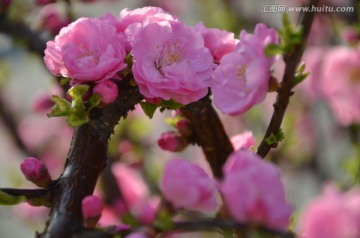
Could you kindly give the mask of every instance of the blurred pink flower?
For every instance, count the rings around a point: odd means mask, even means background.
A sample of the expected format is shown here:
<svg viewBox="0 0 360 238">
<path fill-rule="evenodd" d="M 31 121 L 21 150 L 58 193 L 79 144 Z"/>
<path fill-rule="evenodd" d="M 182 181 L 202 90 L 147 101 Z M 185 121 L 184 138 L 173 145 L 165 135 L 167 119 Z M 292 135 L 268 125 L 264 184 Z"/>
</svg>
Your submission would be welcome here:
<svg viewBox="0 0 360 238">
<path fill-rule="evenodd" d="M 227 31 L 214 28 L 206 28 L 202 22 L 198 23 L 195 27 L 196 30 L 200 31 L 204 39 L 205 47 L 209 48 L 215 60 L 215 62 L 219 62 L 222 57 L 222 56 L 235 50 L 235 47 L 238 42 L 239 41 L 234 38 L 234 33 L 229 32 Z"/>
<path fill-rule="evenodd" d="M 250 34 L 243 30 L 240 32 L 240 41 L 237 45 L 235 51 L 224 55 L 215 71 L 215 79 L 211 88 L 212 89 L 214 105 L 226 114 L 235 115 L 243 113 L 249 109 L 254 105 L 263 101 L 267 93 L 270 74 L 270 65 L 274 62 L 274 58 L 265 56 L 264 50 L 266 45 L 278 43 L 278 37 L 277 33 L 274 29 L 268 28 L 263 24 L 257 24 L 255 28 L 254 34 Z"/>
<path fill-rule="evenodd" d="M 342 40 L 346 42 L 347 43 L 351 44 L 355 44 L 359 42 L 360 40 L 360 35 L 358 31 L 353 27 L 347 26 L 349 27 L 347 27 L 341 31 L 341 36 Z"/>
<path fill-rule="evenodd" d="M 215 181 L 206 174 L 204 170 L 192 163 L 184 159 L 173 159 L 168 161 L 164 169 L 160 184 L 160 188 L 166 199 L 172 203 L 175 208 L 182 209 L 180 208 L 202 212 L 215 212 L 219 209 L 220 203 L 216 196 L 217 190 Z"/>
<path fill-rule="evenodd" d="M 49 4 L 42 8 L 39 17 L 40 24 L 47 30 L 51 32 L 53 35 L 57 35 L 63 27 L 67 26 L 70 22 L 70 21 L 60 14 L 60 12 L 56 6 L 55 2 L 54 4 Z"/>
<path fill-rule="evenodd" d="M 153 23 L 139 29 L 136 34 L 133 49 L 134 64 L 133 65 L 133 72 L 136 82 L 138 83 L 141 94 L 148 98 L 155 98 L 159 97 L 165 100 L 173 99 L 177 102 L 187 104 L 196 101 L 205 96 L 208 92 L 209 81 L 213 73 L 214 64 L 212 55 L 209 50 L 204 46 L 204 42 L 202 36 L 192 28 L 180 22 L 169 22 L 166 24 Z"/>
<path fill-rule="evenodd" d="M 94 228 L 96 225 L 101 216 L 104 206 L 102 201 L 99 197 L 92 195 L 88 196 L 86 196 L 82 201 L 81 205 L 83 218 L 87 228 Z"/>
<path fill-rule="evenodd" d="M 360 122 L 360 48 L 349 48 L 340 46 L 332 48 L 326 55 L 323 65 L 323 74 L 321 78 L 321 90 L 331 109 L 335 117 L 340 124 L 346 126 Z"/>
<path fill-rule="evenodd" d="M 340 192 L 333 186 L 331 185 L 326 187 L 324 194 L 320 196 L 310 203 L 305 209 L 300 221 L 299 233 L 301 238 L 355 238 L 360 237 L 360 190 L 355 190 L 345 193 Z"/>
<path fill-rule="evenodd" d="M 251 149 L 249 148 L 256 145 L 256 140 L 252 133 L 253 132 L 247 131 L 243 132 L 243 133 L 235 135 L 231 137 L 231 143 L 232 143 L 235 150 L 244 149 Z"/>
<path fill-rule="evenodd" d="M 252 222 L 261 224 L 278 229 L 286 229 L 289 223 L 293 208 L 286 202 L 284 188 L 281 179 L 279 169 L 274 165 L 262 159 L 253 152 L 245 150 L 238 150 L 231 155 L 224 166 L 224 179 L 220 185 L 225 205 L 229 213 L 239 222 Z"/>
<path fill-rule="evenodd" d="M 81 82 L 96 81 L 112 78 L 115 74 L 126 66 L 124 62 L 125 52 L 123 41 L 114 26 L 103 20 L 93 18 L 81 18 L 61 30 L 58 36 L 56 36 L 54 41 L 48 41 L 44 59 L 46 65 L 52 74 L 72 78 L 74 82 L 83 83 Z"/>
<path fill-rule="evenodd" d="M 32 157 L 28 157 L 21 163 L 20 167 L 22 172 L 26 178 L 26 179 L 30 181 L 39 187 L 44 187 L 48 186 L 51 182 L 52 181 L 47 168 L 44 163 L 36 158 Z"/>
<path fill-rule="evenodd" d="M 109 104 L 113 102 L 117 99 L 118 93 L 118 88 L 116 84 L 110 80 L 103 80 L 96 84 L 96 85 L 93 90 L 93 93 L 100 95 L 101 99 L 101 102 L 104 104 Z"/>
<path fill-rule="evenodd" d="M 119 163 L 117 163 L 112 166 L 112 171 L 114 175 L 125 201 L 127 207 L 131 213 L 133 215 L 137 218 L 140 223 L 145 224 L 150 224 L 155 219 L 157 211 L 158 206 L 160 201 L 158 197 L 151 197 L 150 192 L 147 186 L 139 173 L 135 170 L 126 165 Z M 120 204 L 117 204 L 118 209 Z M 121 207 L 120 210 L 124 210 Z"/>
</svg>

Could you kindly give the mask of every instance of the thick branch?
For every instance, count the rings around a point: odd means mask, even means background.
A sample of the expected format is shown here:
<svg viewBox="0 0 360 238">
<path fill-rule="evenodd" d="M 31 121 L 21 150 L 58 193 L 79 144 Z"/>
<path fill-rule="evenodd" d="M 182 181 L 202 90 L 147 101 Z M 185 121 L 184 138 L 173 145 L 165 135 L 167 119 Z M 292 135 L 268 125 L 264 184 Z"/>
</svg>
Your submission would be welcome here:
<svg viewBox="0 0 360 238">
<path fill-rule="evenodd" d="M 197 143 L 202 149 L 210 165 L 215 177 L 222 178 L 222 173 L 221 169 L 228 157 L 233 151 L 232 145 L 225 131 L 220 119 L 217 114 L 212 105 L 208 96 L 198 101 L 190 104 L 181 109 L 182 114 L 191 121 L 194 133 L 193 134 L 193 142 Z"/>
<path fill-rule="evenodd" d="M 103 108 L 98 108 L 93 110 L 90 116 L 91 121 L 89 123 L 79 127 L 75 130 L 63 173 L 56 184 L 50 219 L 44 232 L 38 237 L 48 237 L 55 238 L 70 237 L 84 229 L 82 223 L 81 202 L 84 197 L 93 193 L 94 188 L 99 176 L 106 164 L 106 157 L 108 141 L 114 127 L 121 117 L 126 117 L 129 110 L 134 109 L 134 105 L 138 103 L 142 98 L 138 91 L 137 87 L 134 87 L 129 84 L 130 79 L 119 82 L 119 95 L 116 102 Z"/>
<path fill-rule="evenodd" d="M 247 224 L 241 224 L 231 220 L 209 219 L 205 220 L 180 222 L 175 222 L 172 231 L 176 230 L 179 231 L 195 231 L 204 230 L 225 229 L 230 229 L 245 232 L 250 231 L 254 226 Z M 269 235 L 275 235 L 276 237 L 289 238 L 293 238 L 295 237 L 293 233 L 274 229 L 260 226 L 259 225 L 256 229 Z"/>
<path fill-rule="evenodd" d="M 280 129 L 287 107 L 289 103 L 290 96 L 292 95 L 292 90 L 295 72 L 299 64 L 303 54 L 314 17 L 316 12 L 305 12 L 301 25 L 303 26 L 303 39 L 300 45 L 290 54 L 285 55 L 284 59 L 286 66 L 285 71 L 281 85 L 278 91 L 278 95 L 276 101 L 274 105 L 274 111 L 270 123 L 268 127 L 265 135 L 258 148 L 257 153 L 264 158 L 267 155 L 271 148 L 277 148 L 277 143 L 272 144 L 268 144 L 266 140 L 271 134 L 275 135 L 279 133 Z M 312 0 L 309 6 L 318 4 L 319 0 Z"/>
</svg>

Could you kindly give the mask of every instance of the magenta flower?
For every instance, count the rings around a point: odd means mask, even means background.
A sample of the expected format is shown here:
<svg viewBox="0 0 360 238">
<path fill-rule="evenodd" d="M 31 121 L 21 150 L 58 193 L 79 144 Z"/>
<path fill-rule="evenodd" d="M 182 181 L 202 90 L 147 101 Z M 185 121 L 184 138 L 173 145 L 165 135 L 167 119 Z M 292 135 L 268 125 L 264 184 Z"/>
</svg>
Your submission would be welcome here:
<svg viewBox="0 0 360 238">
<path fill-rule="evenodd" d="M 304 213 L 301 218 L 299 232 L 301 238 L 315 238 L 319 237 L 326 238 L 353 238 L 360 237 L 360 190 L 354 190 L 346 193 L 342 193 L 332 186 L 328 186 L 325 190 L 324 194 L 313 201 L 307 206 Z"/>
<path fill-rule="evenodd" d="M 113 25 L 104 20 L 87 18 L 81 18 L 61 30 L 58 36 L 56 36 L 54 41 L 48 41 L 44 59 L 46 65 L 52 74 L 72 78 L 74 82 L 81 83 L 92 81 L 97 81 L 112 78 L 115 74 L 126 66 L 124 62 L 125 53 L 123 41 Z"/>
<path fill-rule="evenodd" d="M 208 49 L 209 48 L 215 60 L 215 62 L 219 62 L 222 57 L 222 56 L 235 50 L 235 47 L 238 41 L 234 37 L 234 33 L 229 32 L 224 30 L 220 30 L 215 28 L 206 28 L 203 23 L 200 23 L 195 26 L 196 29 L 200 31 L 204 39 L 205 45 Z"/>
<path fill-rule="evenodd" d="M 118 95 L 118 88 L 116 84 L 110 80 L 102 80 L 94 87 L 93 92 L 94 93 L 100 95 L 101 98 L 101 102 L 104 104 L 109 104 L 115 101 Z"/>
<path fill-rule="evenodd" d="M 216 197 L 217 190 L 215 181 L 207 175 L 203 169 L 184 159 L 173 159 L 166 163 L 160 184 L 160 188 L 166 199 L 172 203 L 175 208 L 180 208 L 202 212 L 214 212 L 218 210 L 220 205 L 218 200 Z"/>
<path fill-rule="evenodd" d="M 240 134 L 237 134 L 231 137 L 231 142 L 235 150 L 244 149 L 250 149 L 251 147 L 256 145 L 256 140 L 251 131 L 246 131 Z"/>
<path fill-rule="evenodd" d="M 221 192 L 223 196 L 224 202 L 230 215 L 240 222 L 250 222 L 257 223 L 278 229 L 285 229 L 288 225 L 293 208 L 286 202 L 284 189 L 278 168 L 274 165 L 261 159 L 258 155 L 250 151 L 244 150 L 238 150 L 231 155 L 223 168 L 224 174 L 224 179 L 221 184 Z"/>
<path fill-rule="evenodd" d="M 221 58 L 219 66 L 215 69 L 215 80 L 211 88 L 212 89 L 214 105 L 226 114 L 235 115 L 243 113 L 249 109 L 254 105 L 262 102 L 265 98 L 267 92 L 270 75 L 270 67 L 274 60 L 273 58 L 266 57 L 264 53 L 265 46 L 271 43 L 278 43 L 278 37 L 277 32 L 273 29 L 268 28 L 263 24 L 256 25 L 254 34 L 250 34 L 243 30 L 240 34 L 240 41 L 237 45 L 235 51 L 225 55 Z"/>
<path fill-rule="evenodd" d="M 20 167 L 22 172 L 26 178 L 26 179 L 30 181 L 39 187 L 44 187 L 48 186 L 51 182 L 52 181 L 47 168 L 43 162 L 33 157 L 28 157 L 21 163 Z"/>
<path fill-rule="evenodd" d="M 86 196 L 82 201 L 82 212 L 83 218 L 87 228 L 94 228 L 96 225 L 101 216 L 103 208 L 104 208 L 103 204 L 100 198 L 96 196 L 92 195 L 90 196 Z"/>
<path fill-rule="evenodd" d="M 196 101 L 205 96 L 208 92 L 209 81 L 212 75 L 214 66 L 213 58 L 209 50 L 204 45 L 203 37 L 193 29 L 179 22 L 170 22 L 164 25 L 153 23 L 141 28 L 137 31 L 133 48 L 133 55 L 134 59 L 133 72 L 135 79 L 139 86 L 140 92 L 147 98 L 155 98 L 159 97 L 165 100 L 173 99 L 179 103 L 186 104 Z"/>
<path fill-rule="evenodd" d="M 335 117 L 340 124 L 346 126 L 360 122 L 360 48 L 335 47 L 327 53 L 323 63 L 321 82 L 320 84 L 322 92 L 332 111 Z"/>
</svg>

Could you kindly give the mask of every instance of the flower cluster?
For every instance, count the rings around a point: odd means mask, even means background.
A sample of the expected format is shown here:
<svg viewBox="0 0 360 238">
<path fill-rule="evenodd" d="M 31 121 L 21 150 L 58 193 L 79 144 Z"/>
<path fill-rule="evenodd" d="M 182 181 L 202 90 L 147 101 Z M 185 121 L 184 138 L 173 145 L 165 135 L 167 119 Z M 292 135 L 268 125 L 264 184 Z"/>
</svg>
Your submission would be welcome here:
<svg viewBox="0 0 360 238">
<path fill-rule="evenodd" d="M 160 100 L 173 100 L 184 105 L 197 101 L 208 94 L 210 87 L 214 96 L 214 104 L 226 114 L 241 114 L 257 103 L 263 100 L 267 91 L 270 74 L 269 69 L 274 59 L 264 55 L 265 45 L 278 43 L 278 37 L 276 31 L 268 28 L 263 24 L 258 24 L 253 35 L 242 30 L 239 40 L 234 38 L 234 34 L 223 30 L 207 28 L 201 23 L 195 26 L 188 26 L 172 15 L 159 8 L 153 7 L 145 7 L 131 11 L 127 9 L 122 10 L 118 18 L 108 14 L 99 19 L 89 18 L 81 18 L 62 29 L 54 41 L 48 42 L 44 60 L 51 73 L 65 77 L 70 78 L 72 85 L 81 84 L 91 85 L 94 93 L 100 95 L 104 104 L 112 103 L 117 98 L 117 80 L 121 80 L 122 75 L 120 71 L 127 67 L 131 70 L 141 94 L 150 102 Z M 125 62 L 126 54 L 130 54 L 132 61 Z"/>
<path fill-rule="evenodd" d="M 253 152 L 244 149 L 240 149 L 231 155 L 223 168 L 224 176 L 223 180 L 217 182 L 207 174 L 199 167 L 184 159 L 174 159 L 169 161 L 165 167 L 164 173 L 160 183 L 160 187 L 166 199 L 170 201 L 175 207 L 190 210 L 209 213 L 213 213 L 219 210 L 221 200 L 218 196 L 220 191 L 225 206 L 232 217 L 239 222 L 249 222 L 279 229 L 286 229 L 289 223 L 293 208 L 286 202 L 284 189 L 278 168 L 272 164 L 263 160 Z"/>
</svg>

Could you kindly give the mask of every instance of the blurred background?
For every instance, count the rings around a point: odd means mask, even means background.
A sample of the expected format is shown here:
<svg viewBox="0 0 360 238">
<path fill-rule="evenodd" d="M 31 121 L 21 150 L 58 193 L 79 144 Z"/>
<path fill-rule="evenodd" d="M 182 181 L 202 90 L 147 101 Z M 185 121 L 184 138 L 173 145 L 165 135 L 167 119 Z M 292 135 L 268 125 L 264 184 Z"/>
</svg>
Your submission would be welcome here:
<svg viewBox="0 0 360 238">
<path fill-rule="evenodd" d="M 325 85 L 336 84 L 336 78 L 329 77 L 327 63 L 336 50 L 343 47 L 349 49 L 356 48 L 360 38 L 359 11 L 357 0 L 324 0 L 322 6 L 341 7 L 338 12 L 322 12 L 317 15 L 310 35 L 308 45 L 303 58 L 306 64 L 306 70 L 313 73 L 296 88 L 282 127 L 286 138 L 278 148 L 269 154 L 269 158 L 281 167 L 288 198 L 298 211 L 295 215 L 295 221 L 308 201 L 320 193 L 325 183 L 333 182 L 344 188 L 348 188 L 359 182 L 360 154 L 359 141 L 360 103 L 360 71 L 354 71 L 351 75 L 347 86 L 338 86 L 345 90 L 340 99 L 332 96 L 331 90 Z M 59 92 L 54 79 L 46 69 L 38 49 L 29 50 L 24 39 L 11 36 L 4 28 L 4 18 L 0 26 L 0 187 L 29 188 L 33 186 L 25 180 L 19 168 L 21 161 L 28 156 L 36 156 L 45 161 L 54 180 L 61 174 L 72 135 L 72 129 L 68 127 L 62 118 L 47 118 L 44 104 L 49 103 L 49 96 Z M 82 17 L 99 17 L 107 13 L 118 16 L 120 11 L 125 8 L 133 9 L 145 6 L 158 6 L 175 15 L 190 26 L 202 21 L 207 27 L 223 29 L 234 33 L 236 38 L 243 29 L 252 32 L 256 23 L 262 22 L 277 29 L 281 28 L 282 6 L 286 6 L 285 11 L 296 24 L 299 20 L 299 13 L 290 11 L 290 7 L 300 6 L 308 1 L 292 0 L 157 0 L 150 1 L 132 0 L 85 0 L 81 1 L 23 0 L 0 0 L 0 14 L 6 13 L 9 21 L 20 22 L 29 28 L 43 41 L 52 40 L 62 26 L 67 25 L 69 21 Z M 112 140 L 109 153 L 111 162 L 107 171 L 99 183 L 97 193 L 102 195 L 105 201 L 109 206 L 108 217 L 116 217 L 110 209 L 115 204 L 112 186 L 121 187 L 116 181 L 117 172 L 112 165 L 121 162 L 123 168 L 117 167 L 123 174 L 128 172 L 148 185 L 150 194 L 158 192 L 156 186 L 164 163 L 175 154 L 162 151 L 156 144 L 160 134 L 173 129 L 163 119 L 172 115 L 168 112 L 156 112 L 153 120 L 147 119 L 141 110 L 134 110 L 126 121 L 121 121 Z M 47 210 L 43 208 L 35 208 L 24 204 L 13 207 L 0 207 L 0 237 L 33 237 L 36 230 L 41 231 L 47 218 Z M 250 130 L 255 137 L 258 145 L 263 137 L 272 113 L 272 107 L 277 93 L 269 93 L 265 101 L 242 116 L 232 117 L 219 113 L 230 137 Z M 209 171 L 208 167 L 199 148 L 190 145 L 186 150 L 179 154 L 194 161 Z M 273 76 L 280 81 L 285 67 L 280 56 L 273 68 Z M 353 62 L 353 68 L 360 67 L 360 62 Z"/>
</svg>

